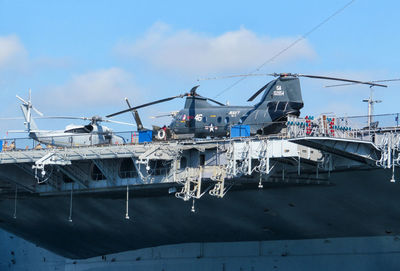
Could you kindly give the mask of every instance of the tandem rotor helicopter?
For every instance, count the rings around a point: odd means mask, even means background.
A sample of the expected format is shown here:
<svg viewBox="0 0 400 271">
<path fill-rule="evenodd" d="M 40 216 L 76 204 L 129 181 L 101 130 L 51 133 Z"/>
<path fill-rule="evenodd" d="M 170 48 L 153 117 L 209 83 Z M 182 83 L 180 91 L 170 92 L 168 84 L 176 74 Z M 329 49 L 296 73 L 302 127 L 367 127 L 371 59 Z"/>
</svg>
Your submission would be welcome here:
<svg viewBox="0 0 400 271">
<path fill-rule="evenodd" d="M 110 128 L 100 124 L 102 122 L 106 122 L 134 126 L 136 125 L 129 123 L 112 120 L 104 119 L 99 116 L 87 117 L 52 116 L 43 116 L 43 114 L 32 105 L 31 96 L 31 90 L 29 90 L 29 98 L 27 101 L 17 95 L 16 96 L 22 103 L 20 106 L 25 121 L 24 124 L 27 130 L 17 131 L 12 130 L 8 132 L 28 132 L 29 137 L 40 143 L 47 145 L 59 147 L 81 146 L 85 146 L 109 144 L 118 144 L 125 143 L 124 138 L 114 134 Z M 34 119 L 73 119 L 88 120 L 91 122 L 86 125 L 69 125 L 63 130 L 39 130 Z M 32 111 L 35 111 L 40 117 L 32 117 Z"/>
<path fill-rule="evenodd" d="M 302 98 L 299 77 L 340 81 L 359 84 L 365 84 L 371 86 L 388 87 L 384 85 L 374 82 L 367 82 L 333 77 L 299 74 L 285 73 L 275 74 L 251 74 L 242 76 L 272 76 L 277 77 L 262 87 L 249 98 L 248 102 L 252 101 L 263 92 L 264 92 L 259 102 L 252 106 L 237 106 L 225 105 L 213 99 L 201 96 L 196 91 L 199 86 L 195 86 L 187 93 L 158 100 L 137 106 L 132 107 L 128 104 L 129 108 L 106 116 L 107 118 L 131 111 L 134 112 L 135 120 L 139 119 L 137 109 L 169 101 L 178 98 L 186 97 L 184 108 L 176 113 L 171 115 L 173 119 L 169 126 L 161 128 L 153 126 L 153 131 L 156 132 L 156 139 L 165 139 L 170 138 L 177 139 L 182 138 L 221 137 L 228 136 L 230 132 L 230 128 L 235 125 L 248 125 L 250 128 L 250 134 L 254 135 L 258 134 L 262 135 L 275 133 L 281 130 L 284 126 L 288 116 L 300 116 L 300 110 L 304 104 Z M 241 75 L 222 77 L 222 78 L 241 77 Z M 144 129 L 140 121 L 139 129 Z"/>
</svg>

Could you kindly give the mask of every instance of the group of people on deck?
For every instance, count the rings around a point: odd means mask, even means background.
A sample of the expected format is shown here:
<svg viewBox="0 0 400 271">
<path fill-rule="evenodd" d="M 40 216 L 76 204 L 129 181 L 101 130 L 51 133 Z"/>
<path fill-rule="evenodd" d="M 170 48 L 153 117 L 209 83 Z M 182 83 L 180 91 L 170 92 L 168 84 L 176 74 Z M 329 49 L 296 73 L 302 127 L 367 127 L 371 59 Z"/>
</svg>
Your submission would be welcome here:
<svg viewBox="0 0 400 271">
<path fill-rule="evenodd" d="M 8 145 L 8 141 L 6 140 L 5 139 L 1 145 L 1 140 L 0 141 L 0 146 L 1 146 L 0 151 L 11 151 L 16 150 L 16 144 L 14 140 Z M 41 144 L 37 144 L 33 149 L 38 150 L 43 149 L 43 146 Z M 26 146 L 25 149 L 28 150 L 29 148 L 29 146 Z M 51 148 L 53 146 L 47 146 L 47 148 Z"/>
<path fill-rule="evenodd" d="M 8 145 L 8 142 L 5 140 L 2 145 L 2 151 L 8 151 L 15 150 L 16 148 L 15 141 L 13 141 L 9 144 L 11 145 Z"/>
</svg>

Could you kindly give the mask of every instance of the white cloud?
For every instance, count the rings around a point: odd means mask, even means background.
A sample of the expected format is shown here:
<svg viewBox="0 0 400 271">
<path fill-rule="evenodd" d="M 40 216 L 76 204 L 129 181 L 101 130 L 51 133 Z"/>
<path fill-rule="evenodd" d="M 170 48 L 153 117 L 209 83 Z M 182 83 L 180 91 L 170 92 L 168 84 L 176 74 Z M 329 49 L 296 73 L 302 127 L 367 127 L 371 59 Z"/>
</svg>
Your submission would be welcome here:
<svg viewBox="0 0 400 271">
<path fill-rule="evenodd" d="M 175 31 L 167 25 L 163 23 L 155 23 L 143 37 L 132 43 L 126 42 L 120 42 L 115 48 L 115 52 L 119 55 L 125 57 L 131 57 L 141 59 L 160 69 L 171 70 L 196 74 L 223 72 L 229 72 L 247 69 L 253 69 L 278 53 L 298 38 L 294 37 L 271 38 L 267 36 L 261 36 L 243 27 L 238 30 L 224 33 L 218 36 L 211 36 L 186 30 L 181 30 Z M 273 64 L 280 64 L 303 58 L 310 59 L 315 56 L 315 52 L 307 41 L 303 40 L 277 58 Z"/>
<path fill-rule="evenodd" d="M 5 69 L 24 69 L 28 62 L 28 55 L 27 51 L 16 35 L 10 35 L 8 36 L 0 36 L 0 70 Z"/>
<path fill-rule="evenodd" d="M 7 36 L 0 36 L 0 72 L 10 72 L 10 74 L 27 73 L 32 73 L 30 72 L 46 69 L 63 69 L 69 67 L 73 62 L 71 58 L 65 57 L 60 57 L 42 56 L 34 58 L 29 57 L 29 53 L 18 37 L 19 36 L 13 35 Z"/>
<path fill-rule="evenodd" d="M 45 97 L 46 102 L 52 106 L 56 105 L 57 107 L 72 108 L 97 107 L 119 105 L 123 103 L 124 97 L 135 94 L 136 98 L 139 93 L 133 82 L 132 75 L 122 69 L 113 67 L 115 68 L 104 69 L 73 76 L 70 80 L 63 85 L 55 86 L 46 91 Z"/>
</svg>

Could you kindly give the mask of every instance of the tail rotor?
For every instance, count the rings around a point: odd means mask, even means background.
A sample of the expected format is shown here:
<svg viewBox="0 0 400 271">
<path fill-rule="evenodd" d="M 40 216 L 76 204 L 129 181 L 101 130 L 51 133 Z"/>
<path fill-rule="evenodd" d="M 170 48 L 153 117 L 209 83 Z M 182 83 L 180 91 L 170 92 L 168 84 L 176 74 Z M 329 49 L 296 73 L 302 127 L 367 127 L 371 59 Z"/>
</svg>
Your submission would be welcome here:
<svg viewBox="0 0 400 271">
<path fill-rule="evenodd" d="M 42 113 L 32 105 L 31 94 L 31 89 L 29 89 L 29 97 L 28 101 L 24 100 L 24 99 L 17 95 L 15 96 L 22 102 L 21 109 L 22 111 L 26 122 L 25 123 L 26 129 L 27 127 L 28 132 L 33 129 L 37 129 L 37 127 L 32 118 L 32 110 L 36 112 L 39 116 L 43 116 L 43 113 Z"/>
</svg>

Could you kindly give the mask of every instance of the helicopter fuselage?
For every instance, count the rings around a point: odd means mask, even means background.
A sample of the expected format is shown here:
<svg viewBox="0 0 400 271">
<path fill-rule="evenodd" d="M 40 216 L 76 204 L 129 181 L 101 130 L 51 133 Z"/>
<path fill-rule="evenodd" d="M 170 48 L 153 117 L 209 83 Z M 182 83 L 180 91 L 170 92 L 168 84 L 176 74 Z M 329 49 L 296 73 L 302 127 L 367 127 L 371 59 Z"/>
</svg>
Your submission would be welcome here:
<svg viewBox="0 0 400 271">
<path fill-rule="evenodd" d="M 210 106 L 207 108 L 201 108 L 203 109 L 196 108 L 196 110 L 184 109 L 179 111 L 174 118 L 170 126 L 171 131 L 175 134 L 193 134 L 197 137 L 216 136 L 227 136 L 230 126 L 240 123 L 241 118 L 249 111 L 253 108 L 252 107 L 242 106 Z"/>
<path fill-rule="evenodd" d="M 86 146 L 108 144 L 121 144 L 125 142 L 123 138 L 112 133 L 110 129 L 107 127 L 96 124 L 95 125 L 89 124 L 90 125 L 81 126 L 71 125 L 67 126 L 65 130 L 47 131 L 37 131 L 29 133 L 29 137 L 43 144 L 48 145 L 60 147 L 82 146 Z"/>
<path fill-rule="evenodd" d="M 271 133 L 273 124 L 275 125 L 274 129 L 280 129 L 276 126 L 282 127 L 283 122 L 278 122 L 289 114 L 294 115 L 299 115 L 299 110 L 293 110 L 291 106 L 289 110 L 288 103 L 277 103 L 268 108 L 249 106 L 214 106 L 210 105 L 206 108 L 196 108 L 196 110 L 184 109 L 177 113 L 169 127 L 173 134 L 194 134 L 195 137 L 219 137 L 228 136 L 230 132 L 230 128 L 235 125 L 248 125 L 250 128 L 250 132 L 252 135 L 257 134 L 264 134 L 267 127 L 272 128 L 267 132 Z"/>
</svg>

